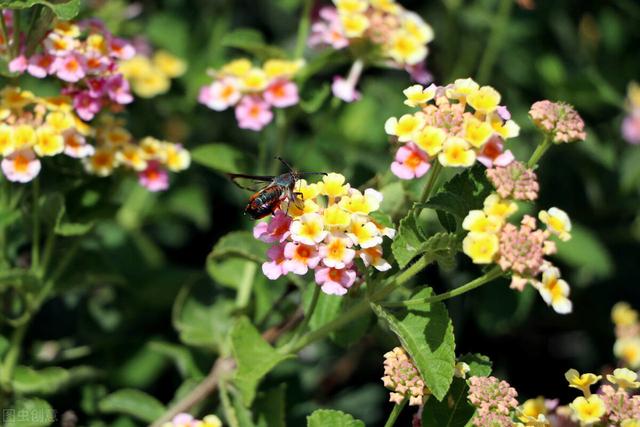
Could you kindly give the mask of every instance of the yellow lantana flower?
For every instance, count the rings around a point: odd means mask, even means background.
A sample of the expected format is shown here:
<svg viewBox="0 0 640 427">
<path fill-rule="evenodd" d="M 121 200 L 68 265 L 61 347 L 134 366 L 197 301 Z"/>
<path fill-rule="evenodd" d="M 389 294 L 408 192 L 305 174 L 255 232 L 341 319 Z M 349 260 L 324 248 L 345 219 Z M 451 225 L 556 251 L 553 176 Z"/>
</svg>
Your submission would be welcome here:
<svg viewBox="0 0 640 427">
<path fill-rule="evenodd" d="M 573 411 L 575 416 L 583 423 L 594 423 L 599 421 L 606 411 L 605 405 L 602 399 L 597 395 L 592 395 L 587 398 L 581 396 L 576 398 L 570 405 L 570 406 Z"/>
<path fill-rule="evenodd" d="M 13 135 L 13 129 L 11 126 L 4 124 L 0 124 L 0 155 L 4 156 L 8 156 L 14 151 L 15 145 Z"/>
<path fill-rule="evenodd" d="M 498 106 L 501 100 L 501 95 L 492 86 L 484 86 L 472 93 L 467 97 L 467 101 L 476 111 L 487 114 L 493 112 Z"/>
<path fill-rule="evenodd" d="M 501 227 L 503 222 L 500 217 L 487 215 L 483 210 L 471 210 L 464 219 L 462 225 L 463 229 L 474 232 L 493 233 L 497 233 Z"/>
<path fill-rule="evenodd" d="M 438 156 L 438 160 L 443 166 L 454 167 L 468 167 L 474 164 L 476 158 L 476 154 L 465 140 L 459 137 L 449 137 L 444 143 L 442 152 Z"/>
<path fill-rule="evenodd" d="M 482 232 L 469 232 L 463 241 L 463 252 L 472 259 L 473 262 L 477 264 L 487 264 L 492 263 L 495 255 L 498 251 L 499 247 L 499 242 L 498 238 L 495 234 Z"/>
<path fill-rule="evenodd" d="M 550 232 L 556 235 L 563 241 L 568 241 L 571 237 L 570 231 L 572 226 L 569 216 L 563 210 L 553 207 L 547 211 L 543 210 L 539 212 L 538 217 L 547 227 Z"/>
<path fill-rule="evenodd" d="M 612 320 L 616 325 L 623 326 L 629 326 L 637 323 L 638 319 L 638 312 L 632 308 L 628 303 L 624 302 L 618 302 L 613 306 L 611 314 Z"/>
<path fill-rule="evenodd" d="M 343 229 L 349 226 L 351 220 L 351 216 L 352 215 L 340 208 L 338 204 L 333 204 L 325 209 L 323 213 L 325 226 L 330 229 L 339 228 Z"/>
<path fill-rule="evenodd" d="M 435 156 L 441 151 L 445 141 L 447 138 L 447 134 L 443 129 L 432 126 L 426 126 L 415 134 L 414 142 L 430 156 Z"/>
<path fill-rule="evenodd" d="M 353 214 L 357 214 L 368 215 L 369 213 L 378 209 L 383 197 L 381 193 L 373 189 L 366 189 L 364 195 L 354 188 L 348 196 L 344 197 L 340 200 L 339 205 L 344 210 Z"/>
<path fill-rule="evenodd" d="M 635 389 L 640 387 L 640 382 L 637 381 L 638 377 L 637 373 L 626 368 L 618 368 L 614 370 L 613 375 L 607 375 L 607 380 L 612 383 L 618 385 L 618 387 L 625 389 Z"/>
<path fill-rule="evenodd" d="M 246 74 L 252 69 L 252 65 L 251 61 L 245 58 L 241 58 L 232 61 L 223 66 L 220 71 L 224 74 L 229 74 L 238 77 L 242 77 Z"/>
<path fill-rule="evenodd" d="M 331 172 L 323 177 L 322 182 L 318 183 L 320 193 L 331 198 L 341 197 L 347 194 L 350 188 L 349 184 L 345 184 L 346 179 L 343 175 L 336 173 Z"/>
<path fill-rule="evenodd" d="M 360 13 L 349 13 L 340 15 L 341 22 L 346 36 L 350 38 L 354 38 L 361 37 L 364 33 L 369 27 L 370 23 L 368 18 L 364 15 Z"/>
<path fill-rule="evenodd" d="M 577 370 L 573 369 L 569 369 L 565 374 L 565 378 L 569 383 L 569 387 L 577 388 L 582 391 L 585 396 L 589 397 L 591 394 L 590 390 L 590 386 L 595 384 L 603 377 L 590 373 L 586 373 L 581 375 Z"/>
<path fill-rule="evenodd" d="M 415 84 L 403 90 L 403 93 L 406 97 L 404 104 L 411 107 L 417 107 L 421 106 L 425 104 L 435 97 L 436 87 L 432 85 L 426 88 L 419 84 Z"/>
<path fill-rule="evenodd" d="M 629 366 L 634 369 L 640 368 L 640 337 L 631 337 L 619 338 L 614 345 L 614 355 L 624 361 Z"/>
<path fill-rule="evenodd" d="M 498 194 L 493 193 L 488 196 L 483 203 L 483 209 L 485 213 L 490 216 L 495 216 L 504 219 L 508 218 L 510 216 L 518 210 L 517 204 L 513 201 L 501 199 Z"/>
<path fill-rule="evenodd" d="M 400 142 L 408 142 L 414 139 L 414 135 L 418 133 L 424 125 L 425 121 L 424 117 L 422 113 L 418 113 L 414 114 L 405 114 L 398 119 L 394 117 L 390 117 L 385 123 L 385 130 L 387 134 L 397 136 Z"/>
<path fill-rule="evenodd" d="M 187 66 L 185 62 L 181 59 L 164 50 L 158 50 L 154 55 L 152 61 L 156 68 L 168 77 L 173 78 L 178 77 L 184 74 L 186 70 Z"/>
<path fill-rule="evenodd" d="M 20 149 L 32 146 L 36 141 L 36 132 L 33 126 L 25 124 L 14 126 L 13 137 L 14 145 L 16 149 Z"/>
<path fill-rule="evenodd" d="M 43 126 L 38 128 L 36 132 L 37 140 L 34 146 L 34 150 L 38 156 L 53 156 L 61 153 L 64 149 L 64 139 L 62 135 L 49 126 Z"/>
<path fill-rule="evenodd" d="M 474 117 L 470 117 L 465 121 L 464 128 L 464 139 L 468 142 L 474 147 L 478 148 L 485 144 L 493 134 L 493 129 L 490 124 L 485 122 L 481 121 Z"/>
<path fill-rule="evenodd" d="M 414 65 L 424 60 L 428 52 L 426 45 L 408 31 L 398 31 L 393 36 L 388 47 L 389 56 L 396 61 L 400 63 L 405 63 L 410 65 Z"/>
</svg>

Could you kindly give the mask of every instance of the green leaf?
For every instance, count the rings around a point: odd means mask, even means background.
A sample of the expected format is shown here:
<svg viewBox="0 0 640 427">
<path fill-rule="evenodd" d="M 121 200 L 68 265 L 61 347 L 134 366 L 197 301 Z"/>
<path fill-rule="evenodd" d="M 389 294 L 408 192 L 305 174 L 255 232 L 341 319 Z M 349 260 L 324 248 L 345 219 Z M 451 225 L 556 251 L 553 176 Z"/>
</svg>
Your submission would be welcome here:
<svg viewBox="0 0 640 427">
<path fill-rule="evenodd" d="M 70 375 L 67 370 L 59 367 L 48 367 L 40 370 L 36 370 L 25 366 L 16 366 L 14 376 L 12 383 L 13 386 L 17 392 L 25 394 L 41 393 L 46 394 L 50 394 L 54 393 L 64 386 L 70 380 Z"/>
<path fill-rule="evenodd" d="M 444 185 L 442 189 L 428 200 L 423 206 L 437 210 L 442 224 L 449 231 L 460 231 L 463 220 L 470 210 L 481 208 L 485 199 L 492 190 L 492 186 L 487 180 L 484 174 L 485 167 L 477 165 L 472 168 L 468 169 L 454 177 Z M 447 214 L 453 216 L 456 225 L 455 229 L 448 228 L 452 225 L 447 221 L 443 222 L 442 214 Z"/>
<path fill-rule="evenodd" d="M 167 342 L 153 341 L 149 343 L 149 349 L 170 359 L 174 362 L 183 378 L 196 377 L 202 377 L 203 375 L 202 371 L 198 368 L 192 355 L 188 348 L 180 345 Z"/>
<path fill-rule="evenodd" d="M 8 339 L 2 335 L 0 335 L 0 359 L 3 359 L 5 353 L 8 349 L 10 345 Z"/>
<path fill-rule="evenodd" d="M 434 399 L 428 399 L 424 407 L 422 418 L 422 427 L 465 427 L 473 416 L 475 412 L 475 408 L 467 401 L 468 387 L 465 380 L 458 378 L 454 378 L 449 391 L 445 399 L 438 401 Z"/>
<path fill-rule="evenodd" d="M 184 344 L 200 347 L 208 348 L 214 350 L 220 354 L 224 354 L 226 346 L 225 340 L 227 332 L 231 329 L 232 314 L 235 308 L 233 302 L 220 298 L 216 299 L 212 304 L 204 304 L 194 299 L 188 298 L 183 304 L 183 299 L 177 298 L 173 321 L 174 326 L 179 333 L 180 339 Z"/>
<path fill-rule="evenodd" d="M 492 371 L 492 363 L 488 356 L 477 353 L 473 354 L 469 353 L 460 357 L 459 361 L 467 363 L 469 365 L 470 369 L 467 376 L 489 376 Z"/>
<path fill-rule="evenodd" d="M 254 399 L 257 387 L 261 379 L 279 363 L 294 356 L 282 355 L 275 350 L 262 338 L 257 330 L 246 317 L 242 317 L 236 323 L 231 332 L 232 351 L 238 367 L 234 379 L 235 384 L 240 392 L 245 405 L 250 406 Z"/>
<path fill-rule="evenodd" d="M 217 242 L 212 251 L 207 258 L 207 270 L 209 274 L 216 282 L 230 287 L 237 288 L 242 278 L 239 272 L 245 271 L 247 262 L 256 263 L 261 263 L 266 260 L 267 244 L 254 238 L 251 232 L 245 231 L 236 231 L 228 234 L 223 237 Z"/>
<path fill-rule="evenodd" d="M 441 401 L 430 399 L 425 403 L 422 419 L 422 427 L 465 427 L 474 414 L 475 409 L 467 400 L 468 390 L 468 386 L 465 380 L 461 378 L 454 378 L 446 398 Z M 488 357 L 480 354 L 468 354 L 461 357 L 459 360 L 468 364 L 471 369 L 466 376 L 488 376 L 491 372 L 491 362 Z"/>
<path fill-rule="evenodd" d="M 343 300 L 343 297 L 326 294 L 322 291 L 318 297 L 317 305 L 309 321 L 309 325 L 312 330 L 315 330 L 335 319 L 339 315 Z M 305 301 L 305 306 L 308 306 L 316 284 L 311 285 L 313 286 L 308 286 L 304 293 Z"/>
<path fill-rule="evenodd" d="M 412 259 L 418 255 L 423 242 L 426 240 L 424 233 L 417 223 L 414 215 L 411 214 L 401 220 L 395 237 L 391 245 L 392 252 L 400 268 L 404 268 Z"/>
<path fill-rule="evenodd" d="M 609 277 L 613 273 L 614 265 L 611 255 L 608 250 L 600 241 L 594 232 L 585 227 L 578 224 L 573 224 L 571 232 L 572 238 L 566 242 L 560 242 L 557 244 L 558 250 L 556 256 L 563 261 L 576 269 L 578 282 L 583 283 L 587 283 L 595 278 L 602 279 Z"/>
<path fill-rule="evenodd" d="M 640 151 L 635 147 L 628 147 L 622 157 L 620 167 L 620 183 L 623 190 L 627 192 L 631 192 L 640 187 L 640 169 L 637 164 L 640 164 Z"/>
<path fill-rule="evenodd" d="M 84 235 L 93 229 L 94 223 L 92 222 L 84 223 L 80 223 L 64 222 L 56 225 L 55 229 L 55 233 L 59 235 L 67 237 Z"/>
<path fill-rule="evenodd" d="M 244 154 L 239 150 L 226 144 L 214 143 L 201 145 L 191 151 L 191 156 L 194 162 L 220 172 L 237 172 L 245 169 L 245 165 Z"/>
<path fill-rule="evenodd" d="M 258 394 L 252 409 L 256 415 L 256 427 L 285 427 L 286 423 L 285 422 L 286 415 L 285 406 L 285 400 L 286 384 L 284 383 L 276 387 L 265 391 Z"/>
<path fill-rule="evenodd" d="M 0 3 L 0 7 L 12 9 L 27 9 L 37 5 L 43 5 L 51 9 L 57 17 L 63 20 L 69 20 L 75 17 L 79 13 L 80 5 L 80 0 L 57 1 L 35 0 L 6 0 L 1 2 Z"/>
<path fill-rule="evenodd" d="M 365 423 L 342 411 L 332 410 L 320 409 L 315 411 L 309 416 L 307 418 L 307 427 L 365 427 Z"/>
<path fill-rule="evenodd" d="M 287 56 L 285 51 L 278 47 L 266 44 L 261 33 L 253 29 L 247 28 L 239 28 L 226 34 L 221 41 L 222 46 L 234 48 L 250 53 L 262 59 L 279 58 L 284 58 Z"/>
<path fill-rule="evenodd" d="M 166 409 L 156 398 L 138 390 L 132 389 L 122 389 L 110 394 L 99 401 L 99 410 L 103 413 L 110 413 L 125 414 L 148 423 L 150 423 L 162 416 Z"/>
<path fill-rule="evenodd" d="M 331 340 L 342 347 L 347 348 L 352 344 L 360 340 L 366 333 L 373 322 L 374 317 L 371 312 L 367 311 L 368 312 L 352 321 L 348 327 L 338 329 L 330 335 Z M 344 297 L 332 297 L 344 300 L 342 304 L 340 312 L 344 313 L 349 312 L 352 308 L 354 306 L 360 302 L 360 298 L 348 296 Z"/>
<path fill-rule="evenodd" d="M 422 230 L 416 222 L 414 215 L 409 215 L 399 222 L 400 223 L 397 234 L 393 241 L 391 246 L 393 254 L 400 268 L 404 268 L 412 259 L 419 255 L 424 254 L 430 258 L 429 261 L 435 261 L 448 266 L 452 264 L 456 253 L 460 249 L 461 240 L 459 235 L 451 233 L 438 233 L 433 235 L 427 239 Z"/>
<path fill-rule="evenodd" d="M 378 305 L 373 305 L 374 310 L 378 316 L 387 322 L 392 330 L 398 337 L 404 349 L 408 352 L 426 384 L 437 399 L 442 400 L 446 394 L 453 379 L 455 363 L 455 339 L 453 333 L 453 327 L 444 303 L 433 303 L 410 309 L 386 310 Z M 425 288 L 414 295 L 412 298 L 425 298 L 431 296 L 432 292 L 431 288 Z"/>
<path fill-rule="evenodd" d="M 46 222 L 52 226 L 56 234 L 67 237 L 84 235 L 90 231 L 95 226 L 93 222 L 82 223 L 70 221 L 67 217 L 64 197 L 59 193 L 54 193 L 46 196 L 41 199 L 42 211 L 42 215 Z"/>
<path fill-rule="evenodd" d="M 42 427 L 52 425 L 56 419 L 55 413 L 49 403 L 44 400 L 36 398 L 19 399 L 15 402 L 11 411 L 3 412 L 3 427 Z"/>
</svg>

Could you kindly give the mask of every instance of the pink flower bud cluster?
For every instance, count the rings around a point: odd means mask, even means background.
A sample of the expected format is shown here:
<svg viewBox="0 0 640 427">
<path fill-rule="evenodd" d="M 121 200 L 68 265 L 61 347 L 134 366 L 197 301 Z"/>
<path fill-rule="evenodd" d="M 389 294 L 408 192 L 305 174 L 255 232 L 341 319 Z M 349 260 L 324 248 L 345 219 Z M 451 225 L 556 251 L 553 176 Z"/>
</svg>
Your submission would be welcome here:
<svg viewBox="0 0 640 427">
<path fill-rule="evenodd" d="M 499 234 L 499 254 L 497 262 L 504 271 L 510 270 L 516 274 L 515 278 L 534 278 L 539 275 L 547 264 L 543 256 L 555 253 L 556 249 L 554 242 L 549 240 L 550 234 L 549 230 L 544 230 L 537 229 L 536 219 L 526 214 L 522 219 L 520 227 L 508 223 L 503 226 Z M 513 287 L 522 288 L 517 279 L 516 283 Z"/>
<path fill-rule="evenodd" d="M 314 272 L 315 281 L 325 294 L 344 295 L 355 284 L 359 275 L 354 260 L 359 257 L 366 265 L 384 272 L 392 267 L 383 257 L 382 243 L 384 235 L 393 239 L 396 230 L 380 225 L 369 214 L 377 210 L 382 199 L 382 194 L 370 188 L 363 193 L 345 184 L 343 175 L 333 173 L 324 177 L 321 183 L 308 184 L 303 180 L 298 181 L 295 188 L 302 194 L 302 200 L 291 201 L 283 199 L 281 209 L 276 210 L 268 222 L 259 222 L 254 228 L 254 237 L 268 243 L 274 243 L 267 253 L 270 260 L 262 265 L 263 273 L 272 281 L 289 273 L 304 275 L 310 271 Z"/>
<path fill-rule="evenodd" d="M 620 425 L 621 422 L 627 420 L 640 420 L 640 395 L 631 395 L 628 390 L 621 387 L 615 388 L 610 385 L 603 385 L 600 390 L 602 399 L 607 409 L 607 415 L 608 425 Z"/>
<path fill-rule="evenodd" d="M 520 161 L 514 161 L 505 166 L 495 166 L 486 170 L 487 176 L 501 198 L 513 198 L 517 200 L 528 200 L 532 201 L 537 199 L 539 188 L 536 175 L 533 170 L 528 168 Z"/>
<path fill-rule="evenodd" d="M 10 71 L 18 73 L 27 73 L 37 78 L 43 78 L 52 75 L 67 83 L 62 93 L 73 98 L 73 106 L 79 117 L 86 121 L 92 120 L 96 114 L 106 107 L 116 111 L 123 105 L 133 101 L 128 82 L 118 70 L 118 61 L 128 59 L 134 56 L 135 50 L 129 42 L 115 36 L 107 30 L 103 23 L 95 19 L 77 22 L 59 21 L 45 37 L 35 53 L 29 56 L 24 51 L 10 62 L 9 67 Z"/>
<path fill-rule="evenodd" d="M 385 387 L 391 390 L 389 402 L 390 401 L 400 405 L 404 399 L 409 399 L 409 405 L 423 405 L 426 397 L 430 395 L 430 391 L 421 377 L 419 372 L 403 348 L 396 346 L 393 350 L 384 354 L 384 376 L 381 378 Z"/>
<path fill-rule="evenodd" d="M 200 103 L 216 111 L 222 111 L 234 106 L 236 119 L 240 128 L 259 131 L 271 122 L 273 118 L 272 108 L 285 108 L 293 106 L 299 102 L 298 87 L 292 79 L 305 63 L 301 60 L 291 61 L 275 59 L 266 61 L 262 67 L 254 67 L 249 60 L 244 58 L 231 61 L 220 69 L 211 72 L 214 79 L 212 83 L 201 88 L 198 97 Z"/>
<path fill-rule="evenodd" d="M 202 420 L 194 418 L 191 414 L 185 413 L 181 413 L 174 416 L 172 420 L 162 425 L 162 427 L 222 427 L 222 422 L 217 416 L 213 415 L 206 415 Z"/>
<path fill-rule="evenodd" d="M 468 398 L 471 404 L 476 407 L 476 413 L 472 421 L 474 426 L 481 427 L 488 427 L 501 426 L 510 427 L 514 425 L 511 416 L 518 404 L 517 398 L 518 394 L 516 390 L 510 386 L 507 382 L 501 381 L 494 377 L 483 377 L 473 376 L 468 379 L 469 387 Z"/>
<path fill-rule="evenodd" d="M 584 127 L 584 121 L 572 106 L 563 102 L 552 102 L 547 100 L 537 102 L 532 105 L 529 114 L 536 126 L 544 132 L 550 135 L 554 143 L 566 143 L 586 140 L 586 134 Z"/>
</svg>

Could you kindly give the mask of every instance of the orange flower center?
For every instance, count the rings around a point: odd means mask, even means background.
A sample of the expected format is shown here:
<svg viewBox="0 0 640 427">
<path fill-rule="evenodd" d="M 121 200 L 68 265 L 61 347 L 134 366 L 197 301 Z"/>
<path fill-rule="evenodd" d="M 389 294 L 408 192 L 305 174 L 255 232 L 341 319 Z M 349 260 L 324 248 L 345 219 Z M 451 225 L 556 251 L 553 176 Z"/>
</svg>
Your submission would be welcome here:
<svg viewBox="0 0 640 427">
<path fill-rule="evenodd" d="M 405 164 L 412 169 L 416 169 L 423 161 L 423 160 L 418 154 L 414 153 L 413 153 L 406 159 L 405 160 Z"/>
<path fill-rule="evenodd" d="M 28 169 L 29 164 L 29 160 L 26 156 L 22 155 L 17 155 L 14 159 L 14 167 L 17 173 L 26 173 Z"/>
</svg>

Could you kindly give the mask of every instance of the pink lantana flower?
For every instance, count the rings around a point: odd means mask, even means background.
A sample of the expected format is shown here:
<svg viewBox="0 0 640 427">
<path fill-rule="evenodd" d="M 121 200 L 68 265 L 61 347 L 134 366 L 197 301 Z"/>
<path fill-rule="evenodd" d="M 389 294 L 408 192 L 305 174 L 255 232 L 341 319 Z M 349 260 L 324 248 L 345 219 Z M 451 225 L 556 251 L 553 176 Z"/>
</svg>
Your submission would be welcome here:
<svg viewBox="0 0 640 427">
<path fill-rule="evenodd" d="M 242 95 L 240 89 L 239 84 L 235 78 L 227 78 L 226 79 L 214 81 L 211 85 L 202 87 L 199 93 L 198 100 L 199 102 L 216 111 L 222 111 L 236 104 L 240 99 Z"/>
<path fill-rule="evenodd" d="M 161 167 L 160 163 L 156 161 L 149 161 L 147 168 L 139 173 L 139 183 L 150 191 L 153 192 L 163 191 L 167 189 L 169 185 L 169 179 L 167 171 Z"/>
<path fill-rule="evenodd" d="M 35 54 L 29 59 L 29 63 L 27 67 L 27 72 L 31 75 L 37 78 L 43 78 L 50 74 L 54 72 L 53 68 L 54 58 L 53 56 L 46 54 Z"/>
<path fill-rule="evenodd" d="M 340 76 L 334 76 L 333 82 L 331 87 L 333 95 L 342 100 L 349 103 L 359 100 L 361 97 L 361 93 L 357 90 L 356 90 L 355 86 L 346 79 Z"/>
<path fill-rule="evenodd" d="M 319 263 L 321 258 L 315 246 L 311 246 L 299 243 L 289 242 L 284 246 L 284 254 L 287 260 L 284 263 L 284 267 L 287 272 L 291 272 L 295 274 L 302 275 L 306 274 L 309 268 L 314 269 Z"/>
<path fill-rule="evenodd" d="M 285 263 L 286 259 L 284 253 L 284 244 L 278 244 L 280 245 L 275 245 L 269 248 L 267 255 L 271 261 L 262 264 L 262 270 L 266 277 L 271 280 L 275 280 L 284 275 L 288 272 L 285 268 Z"/>
<path fill-rule="evenodd" d="M 80 118 L 86 121 L 92 120 L 96 114 L 100 111 L 102 104 L 100 98 L 95 98 L 90 95 L 88 91 L 81 91 L 74 95 L 73 100 L 73 105 L 76 112 Z"/>
<path fill-rule="evenodd" d="M 68 129 L 63 132 L 63 136 L 65 145 L 64 152 L 67 156 L 74 158 L 83 158 L 91 156 L 95 153 L 95 148 L 91 145 L 87 143 L 84 137 L 73 129 Z"/>
<path fill-rule="evenodd" d="M 270 123 L 273 118 L 273 114 L 268 103 L 265 102 L 258 97 L 252 96 L 245 96 L 236 107 L 235 114 L 240 128 L 258 131 Z"/>
<path fill-rule="evenodd" d="M 67 82 L 75 83 L 85 77 L 86 73 L 86 65 L 83 57 L 73 54 L 69 54 L 69 55 L 56 58 L 54 61 L 52 66 L 58 78 Z"/>
<path fill-rule="evenodd" d="M 313 24 L 311 28 L 311 34 L 308 41 L 309 46 L 314 47 L 324 45 L 329 45 L 338 50 L 348 46 L 349 42 L 343 30 L 339 15 L 336 9 L 332 7 L 323 7 L 319 12 L 319 16 L 321 19 Z"/>
<path fill-rule="evenodd" d="M 631 113 L 631 114 L 624 118 L 622 125 L 622 132 L 623 138 L 627 141 L 632 144 L 640 144 L 640 110 Z"/>
<path fill-rule="evenodd" d="M 356 272 L 351 267 L 353 266 L 348 266 L 347 268 L 337 269 L 328 267 L 317 269 L 315 273 L 315 281 L 320 285 L 323 292 L 332 295 L 345 295 L 350 287 L 355 283 L 356 277 Z"/>
<path fill-rule="evenodd" d="M 13 73 L 22 73 L 26 70 L 28 66 L 28 62 L 27 58 L 23 55 L 19 55 L 9 62 L 8 67 L 9 71 Z"/>
<path fill-rule="evenodd" d="M 41 162 L 36 156 L 34 152 L 29 149 L 16 151 L 3 159 L 1 163 L 1 167 L 4 174 L 7 179 L 13 182 L 25 183 L 34 179 L 39 173 L 41 169 Z"/>
<path fill-rule="evenodd" d="M 270 222 L 260 222 L 255 225 L 253 231 L 254 237 L 266 243 L 283 242 L 291 235 L 289 229 L 292 219 L 281 210 L 277 210 L 272 217 Z"/>
<path fill-rule="evenodd" d="M 110 41 L 111 54 L 119 59 L 123 60 L 127 60 L 132 58 L 136 53 L 135 49 L 132 44 L 125 40 L 117 37 L 113 37 Z"/>
<path fill-rule="evenodd" d="M 477 156 L 477 160 L 482 163 L 485 167 L 490 168 L 496 166 L 506 166 L 512 162 L 515 158 L 512 152 L 509 150 L 504 151 L 504 144 L 502 138 L 499 136 L 494 134 L 485 144 Z"/>
<path fill-rule="evenodd" d="M 342 269 L 351 264 L 356 253 L 356 251 L 350 248 L 353 244 L 350 239 L 345 236 L 343 237 L 333 235 L 329 238 L 327 243 L 321 246 L 320 247 L 320 255 L 325 266 L 338 269 Z"/>
<path fill-rule="evenodd" d="M 408 143 L 398 149 L 395 157 L 395 161 L 391 164 L 391 170 L 393 174 L 402 179 L 406 180 L 420 177 L 427 173 L 431 165 L 430 165 L 428 156 L 413 143 Z"/>
<path fill-rule="evenodd" d="M 130 88 L 129 83 L 122 74 L 116 74 L 111 76 L 107 77 L 106 84 L 106 91 L 110 99 L 119 104 L 127 104 L 132 102 L 133 98 L 130 92 Z"/>
<path fill-rule="evenodd" d="M 275 81 L 268 86 L 263 95 L 266 102 L 277 108 L 285 108 L 297 104 L 299 101 L 298 89 L 296 84 L 288 80 L 281 79 Z"/>
</svg>

